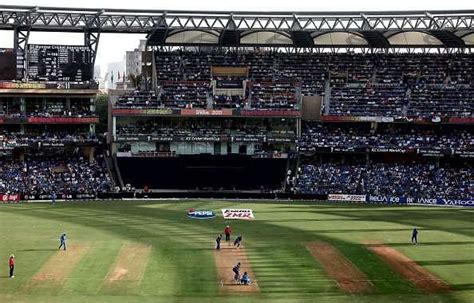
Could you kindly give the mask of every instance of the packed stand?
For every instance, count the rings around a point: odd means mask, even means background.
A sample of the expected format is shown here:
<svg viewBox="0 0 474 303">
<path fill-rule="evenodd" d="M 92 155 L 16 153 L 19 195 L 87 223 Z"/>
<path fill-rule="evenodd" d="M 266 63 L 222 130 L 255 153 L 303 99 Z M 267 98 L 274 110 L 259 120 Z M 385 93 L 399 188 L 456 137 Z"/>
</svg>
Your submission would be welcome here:
<svg viewBox="0 0 474 303">
<path fill-rule="evenodd" d="M 308 151 L 317 148 L 329 147 L 374 148 L 401 148 L 405 149 L 426 148 L 466 150 L 474 149 L 474 137 L 473 132 L 467 129 L 451 129 L 439 130 L 413 127 L 408 129 L 399 128 L 371 130 L 370 128 L 361 126 L 340 126 L 332 124 L 306 123 L 303 127 L 302 134 L 298 144 L 300 149 Z"/>
<path fill-rule="evenodd" d="M 177 108 L 196 107 L 201 108 L 207 108 L 208 101 L 208 97 L 211 93 L 210 90 L 210 83 L 203 81 L 167 81 L 163 84 L 161 97 L 166 107 Z"/>
<path fill-rule="evenodd" d="M 274 108 L 285 109 L 283 108 L 296 109 L 297 107 L 297 100 L 295 84 L 294 83 L 274 82 L 253 82 L 251 85 L 252 96 L 251 103 L 252 108 L 257 108 L 261 109 L 268 108 Z"/>
<path fill-rule="evenodd" d="M 304 194 L 352 194 L 402 197 L 421 198 L 451 198 L 456 199 L 474 197 L 474 169 L 470 167 L 438 167 L 432 164 L 419 164 L 415 163 L 405 164 L 386 164 L 382 163 L 366 164 L 351 164 L 326 163 L 317 165 L 311 164 L 303 165 L 298 168 L 295 185 L 295 191 Z"/>
<path fill-rule="evenodd" d="M 149 108 L 158 107 L 160 104 L 157 96 L 155 92 L 151 91 L 135 91 L 130 93 L 120 96 L 116 102 L 114 107 L 122 108 L 120 107 L 127 108 Z"/>
<path fill-rule="evenodd" d="M 243 92 L 242 97 L 218 95 L 214 96 L 209 90 L 209 95 L 214 101 L 213 108 L 241 108 L 250 94 L 252 99 L 252 108 L 264 109 L 268 108 L 291 109 L 296 108 L 296 94 L 294 86 L 283 83 L 295 80 L 294 76 L 300 72 L 304 75 L 313 75 L 313 69 L 306 67 L 299 69 L 294 63 L 284 68 L 285 62 L 276 68 L 275 52 L 247 52 L 237 53 L 233 52 L 221 53 L 200 53 L 180 51 L 169 53 L 157 53 L 156 57 L 158 82 L 162 89 L 162 98 L 167 107 L 183 107 L 183 103 L 191 103 L 194 107 L 205 108 L 209 104 L 205 102 L 203 92 L 207 89 L 212 77 L 210 71 L 212 66 L 249 66 L 249 73 L 248 80 L 253 83 L 252 88 L 249 92 Z M 309 94 L 314 94 L 315 90 L 322 91 L 324 80 L 324 75 L 311 77 L 305 84 L 305 91 Z M 173 81 L 180 86 L 188 82 L 196 83 L 203 82 L 202 85 L 196 85 L 179 89 L 169 84 Z M 287 56 L 288 60 L 294 56 Z M 219 84 L 219 78 L 216 83 Z"/>
<path fill-rule="evenodd" d="M 474 117 L 474 88 L 469 86 L 424 86 L 420 87 L 416 86 L 410 91 L 410 95 L 407 116 L 418 117 L 418 116 L 439 117 Z"/>
<path fill-rule="evenodd" d="M 213 108 L 243 108 L 247 106 L 248 102 L 247 98 L 244 97 L 239 95 L 227 96 L 229 95 L 214 95 L 214 99 Z"/>
<path fill-rule="evenodd" d="M 13 99 L 7 99 L 0 103 L 0 114 L 10 118 L 31 117 L 86 117 L 95 116 L 95 113 L 91 111 L 90 99 L 71 99 L 69 103 L 64 99 L 59 98 L 56 100 L 53 98 L 49 99 L 45 102 L 42 100 L 35 98 L 26 98 L 24 111 L 22 109 L 19 100 Z"/>
<path fill-rule="evenodd" d="M 161 91 L 156 102 L 152 97 L 144 106 L 153 106 L 157 103 L 162 106 L 180 108 L 192 106 L 198 108 L 241 108 L 247 100 L 250 108 L 257 109 L 297 109 L 300 96 L 328 96 L 327 114 L 341 116 L 429 117 L 473 117 L 474 96 L 473 87 L 474 62 L 472 54 L 407 54 L 303 53 L 295 54 L 271 51 L 209 52 L 196 52 L 179 50 L 170 52 L 156 52 L 155 57 L 157 80 Z M 248 67 L 248 77 L 242 81 L 248 81 L 249 92 L 242 92 L 243 98 L 214 95 L 211 88 L 212 75 L 211 70 L 213 66 L 227 66 Z M 130 106 L 139 100 L 129 100 L 123 104 Z"/>
<path fill-rule="evenodd" d="M 5 194 L 46 195 L 55 194 L 59 196 L 65 194 L 95 194 L 111 191 L 112 181 L 106 172 L 103 155 L 99 155 L 92 164 L 82 157 L 74 156 L 69 157 L 35 158 L 28 159 L 23 162 L 3 159 L 0 159 L 0 193 Z"/>
<path fill-rule="evenodd" d="M 430 54 L 374 54 L 372 55 L 364 55 L 367 61 L 365 65 L 374 74 L 371 78 L 367 72 L 361 79 L 355 79 L 350 73 L 356 69 L 347 65 L 348 69 L 347 79 L 340 75 L 332 73 L 331 84 L 332 89 L 331 98 L 330 114 L 343 116 L 430 117 L 473 117 L 474 113 L 473 107 L 474 101 L 472 86 L 473 85 L 474 63 L 473 56 L 468 54 L 434 55 Z M 359 71 L 354 74 L 359 76 L 364 74 Z"/>
<path fill-rule="evenodd" d="M 66 107 L 65 103 L 59 102 L 51 102 L 43 106 L 37 105 L 30 108 L 30 104 L 27 103 L 26 112 L 26 116 L 41 117 L 60 117 L 64 116 L 75 117 L 86 117 L 94 115 L 90 108 L 90 103 L 84 104 L 78 104 L 72 103 L 70 107 Z"/>
<path fill-rule="evenodd" d="M 348 116 L 383 116 L 398 117 L 405 116 L 404 112 L 406 112 L 405 107 L 408 102 L 405 89 L 402 87 L 378 86 L 363 86 L 355 88 L 349 87 L 344 87 L 332 90 L 329 115 Z"/>
</svg>

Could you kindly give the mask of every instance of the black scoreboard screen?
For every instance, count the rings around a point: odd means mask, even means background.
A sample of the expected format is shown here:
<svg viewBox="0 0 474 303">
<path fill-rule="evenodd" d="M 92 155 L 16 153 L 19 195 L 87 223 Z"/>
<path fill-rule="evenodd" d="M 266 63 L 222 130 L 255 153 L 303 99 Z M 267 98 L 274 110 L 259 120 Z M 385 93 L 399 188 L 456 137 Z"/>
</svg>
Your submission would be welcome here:
<svg viewBox="0 0 474 303">
<path fill-rule="evenodd" d="M 0 47 L 0 80 L 14 80 L 16 77 L 16 52 L 12 49 L 1 49 Z"/>
<path fill-rule="evenodd" d="M 29 80 L 44 81 L 73 81 L 77 82 L 90 81 L 93 77 L 92 60 L 91 53 L 88 47 L 82 46 L 60 45 L 40 45 L 28 44 L 27 59 L 28 63 L 27 71 Z"/>
</svg>

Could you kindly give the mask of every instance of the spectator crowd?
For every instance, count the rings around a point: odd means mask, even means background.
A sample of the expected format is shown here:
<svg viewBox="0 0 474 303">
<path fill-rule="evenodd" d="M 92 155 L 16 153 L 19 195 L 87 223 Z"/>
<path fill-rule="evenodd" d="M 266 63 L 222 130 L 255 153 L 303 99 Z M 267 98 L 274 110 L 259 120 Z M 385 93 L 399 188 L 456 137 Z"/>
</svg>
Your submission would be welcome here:
<svg viewBox="0 0 474 303">
<path fill-rule="evenodd" d="M 474 197 L 474 169 L 470 167 L 439 167 L 433 164 L 425 164 L 415 163 L 403 164 L 399 163 L 391 164 L 386 163 L 358 164 L 325 163 L 321 164 L 309 164 L 301 165 L 298 169 L 294 186 L 295 191 L 304 194 L 367 194 L 381 196 L 424 198 L 451 198 L 456 199 Z"/>
<path fill-rule="evenodd" d="M 402 128 L 383 128 L 379 130 L 371 130 L 358 125 L 348 126 L 340 126 L 329 124 L 308 123 L 304 126 L 299 143 L 299 148 L 303 150 L 310 150 L 316 148 L 326 147 L 379 148 L 401 148 L 405 149 L 418 148 L 454 149 L 463 150 L 474 149 L 474 137 L 472 132 L 465 128 L 452 128 L 444 130 L 436 130 L 432 128 L 417 128 L 413 126 L 408 129 Z"/>
<path fill-rule="evenodd" d="M 91 110 L 90 99 L 86 98 L 71 98 L 68 102 L 66 99 L 56 98 L 58 99 L 52 98 L 45 101 L 43 99 L 31 98 L 25 98 L 25 106 L 22 108 L 19 98 L 5 98 L 0 104 L 0 116 L 5 116 L 10 118 L 41 117 L 88 117 L 95 116 L 95 113 Z"/>
<path fill-rule="evenodd" d="M 155 61 L 159 92 L 143 101 L 130 99 L 118 103 L 129 107 L 160 106 L 174 108 L 194 107 L 199 108 L 237 108 L 245 106 L 255 109 L 299 109 L 299 97 L 316 95 L 323 96 L 329 93 L 326 114 L 341 116 L 429 117 L 474 117 L 474 91 L 473 85 L 474 63 L 473 54 L 355 54 L 303 53 L 295 54 L 270 51 L 238 52 L 209 52 L 171 51 L 173 52 L 156 52 Z M 248 68 L 248 75 L 242 81 L 247 83 L 247 89 L 243 88 L 239 97 L 215 94 L 211 85 L 213 78 L 211 71 L 213 66 L 235 66 Z"/>
<path fill-rule="evenodd" d="M 99 155 L 92 163 L 82 157 L 77 156 L 45 157 L 33 157 L 22 162 L 4 159 L 0 158 L 0 194 L 48 195 L 56 194 L 59 197 L 64 194 L 94 194 L 111 191 L 112 181 L 106 172 L 103 155 Z"/>
</svg>

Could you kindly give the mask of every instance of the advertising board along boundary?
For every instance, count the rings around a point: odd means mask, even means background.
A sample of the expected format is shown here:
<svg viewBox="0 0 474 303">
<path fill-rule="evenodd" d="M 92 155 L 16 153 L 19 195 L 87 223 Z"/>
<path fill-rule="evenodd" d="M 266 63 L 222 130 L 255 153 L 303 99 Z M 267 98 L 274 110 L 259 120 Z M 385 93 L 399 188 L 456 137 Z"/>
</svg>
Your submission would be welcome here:
<svg viewBox="0 0 474 303">
<path fill-rule="evenodd" d="M 338 194 L 328 194 L 328 201 L 343 202 L 351 202 L 377 204 L 389 204 L 412 205 L 424 205 L 437 206 L 460 207 L 474 207 L 474 199 L 472 198 L 453 199 L 437 198 L 423 198 L 401 197 L 366 195 Z"/>
<path fill-rule="evenodd" d="M 331 201 L 341 201 L 360 202 L 366 202 L 366 195 L 362 195 L 342 194 L 329 194 L 328 196 L 328 200 Z"/>
<path fill-rule="evenodd" d="M 4 204 L 9 203 L 15 203 L 20 202 L 21 198 L 21 196 L 17 194 L 0 194 L 0 202 Z"/>
<path fill-rule="evenodd" d="M 253 220 L 255 218 L 252 209 L 222 209 L 223 218 L 226 219 L 249 220 Z"/>
</svg>

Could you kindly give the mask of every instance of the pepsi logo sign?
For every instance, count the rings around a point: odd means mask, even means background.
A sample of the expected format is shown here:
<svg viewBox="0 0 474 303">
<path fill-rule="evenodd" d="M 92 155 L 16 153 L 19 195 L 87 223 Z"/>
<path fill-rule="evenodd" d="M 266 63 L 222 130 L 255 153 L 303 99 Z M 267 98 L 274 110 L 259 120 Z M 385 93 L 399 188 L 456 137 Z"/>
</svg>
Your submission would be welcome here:
<svg viewBox="0 0 474 303">
<path fill-rule="evenodd" d="M 187 213 L 188 218 L 195 219 L 210 219 L 215 218 L 216 215 L 214 211 L 210 210 L 203 210 L 189 209 Z"/>
</svg>

